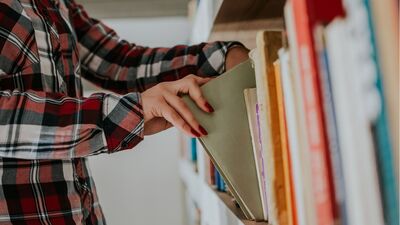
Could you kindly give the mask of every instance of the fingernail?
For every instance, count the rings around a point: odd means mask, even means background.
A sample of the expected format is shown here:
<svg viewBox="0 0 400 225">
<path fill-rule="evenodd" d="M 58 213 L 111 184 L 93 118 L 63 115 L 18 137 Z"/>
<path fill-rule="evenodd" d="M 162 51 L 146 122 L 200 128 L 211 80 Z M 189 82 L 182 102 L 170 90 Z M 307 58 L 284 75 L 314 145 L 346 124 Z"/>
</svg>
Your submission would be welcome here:
<svg viewBox="0 0 400 225">
<path fill-rule="evenodd" d="M 205 128 L 200 125 L 199 124 L 199 129 L 203 135 L 208 135 L 208 133 L 205 129 Z"/>
<path fill-rule="evenodd" d="M 206 101 L 205 105 L 209 112 L 214 112 L 214 108 L 207 102 Z"/>
<path fill-rule="evenodd" d="M 199 137 L 201 136 L 197 131 L 192 128 L 191 127 L 191 132 L 194 136 Z"/>
</svg>

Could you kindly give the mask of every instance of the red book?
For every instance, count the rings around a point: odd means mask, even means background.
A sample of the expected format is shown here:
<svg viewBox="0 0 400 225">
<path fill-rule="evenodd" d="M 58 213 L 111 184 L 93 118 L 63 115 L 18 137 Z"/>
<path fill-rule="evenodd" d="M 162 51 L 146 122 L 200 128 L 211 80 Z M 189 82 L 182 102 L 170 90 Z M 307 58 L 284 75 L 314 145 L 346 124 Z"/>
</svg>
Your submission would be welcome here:
<svg viewBox="0 0 400 225">
<path fill-rule="evenodd" d="M 337 206 L 335 202 L 335 196 L 330 156 L 327 141 L 327 134 L 325 128 L 323 106 L 319 78 L 319 71 L 317 57 L 314 42 L 313 33 L 315 24 L 324 24 L 329 22 L 337 16 L 342 16 L 344 12 L 341 0 L 332 0 L 328 1 L 316 0 L 292 0 L 292 4 L 296 30 L 296 35 L 298 50 L 298 57 L 300 69 L 301 82 L 306 120 L 309 156 L 310 156 L 312 184 L 314 196 L 314 204 L 317 216 L 316 220 L 318 225 L 334 225 L 337 217 Z"/>
</svg>

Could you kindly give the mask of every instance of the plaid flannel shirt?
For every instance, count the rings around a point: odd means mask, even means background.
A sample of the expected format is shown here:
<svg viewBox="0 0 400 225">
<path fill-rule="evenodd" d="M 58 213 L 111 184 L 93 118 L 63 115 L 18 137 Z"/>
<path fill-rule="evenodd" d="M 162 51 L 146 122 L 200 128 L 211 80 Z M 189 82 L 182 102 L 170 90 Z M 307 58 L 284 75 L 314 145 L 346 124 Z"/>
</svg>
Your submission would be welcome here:
<svg viewBox="0 0 400 225">
<path fill-rule="evenodd" d="M 139 46 L 120 39 L 114 31 L 98 21 L 89 17 L 82 7 L 71 0 L 0 0 L 0 203 L 0 224 L 22 224 L 27 225 L 48 224 L 106 224 L 85 157 L 101 153 L 111 153 L 132 148 L 143 139 L 143 116 L 140 93 L 159 82 L 177 80 L 189 74 L 196 74 L 200 76 L 214 76 L 223 72 L 226 52 L 236 42 L 224 42 L 204 43 L 192 46 L 177 46 L 170 48 L 151 48 Z M 88 97 L 82 97 L 81 76 L 94 83 L 117 94 L 96 93 Z"/>
</svg>

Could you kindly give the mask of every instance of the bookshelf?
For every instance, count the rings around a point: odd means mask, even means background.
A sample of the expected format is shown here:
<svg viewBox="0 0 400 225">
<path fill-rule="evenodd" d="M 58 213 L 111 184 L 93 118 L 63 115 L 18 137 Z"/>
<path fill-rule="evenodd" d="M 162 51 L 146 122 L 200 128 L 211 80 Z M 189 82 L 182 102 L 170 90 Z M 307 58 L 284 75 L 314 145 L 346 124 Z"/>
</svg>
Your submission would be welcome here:
<svg viewBox="0 0 400 225">
<path fill-rule="evenodd" d="M 240 41 L 250 49 L 254 48 L 256 43 L 255 39 L 257 31 L 265 29 L 275 29 L 280 30 L 284 28 L 283 12 L 284 0 L 248 0 L 244 1 L 240 0 L 224 0 L 220 5 L 219 9 L 215 17 L 209 38 L 210 41 L 219 40 L 236 40 Z"/>
<path fill-rule="evenodd" d="M 284 26 L 283 11 L 285 0 L 245 0 L 199 0 L 195 10 L 188 10 L 197 14 L 188 16 L 193 19 L 193 27 L 191 41 L 193 44 L 205 41 L 227 41 L 236 40 L 241 42 L 248 48 L 256 48 L 256 34 L 259 30 L 268 29 L 283 30 Z M 189 160 L 182 159 L 180 162 L 180 175 L 185 191 L 186 200 L 201 210 L 200 221 L 192 222 L 193 224 L 210 225 L 270 225 L 266 222 L 258 222 L 246 220 L 242 211 L 235 203 L 232 196 L 224 192 L 217 191 L 215 187 L 211 187 L 208 183 L 201 178 L 198 172 L 196 163 Z M 189 6 L 196 5 L 194 0 Z"/>
<path fill-rule="evenodd" d="M 213 188 L 209 186 L 206 182 L 202 181 L 196 171 L 194 163 L 190 162 L 187 160 L 182 159 L 179 166 L 181 179 L 191 201 L 202 208 L 202 224 L 217 225 L 269 225 L 265 222 L 258 222 L 246 220 L 242 212 L 235 204 L 232 200 L 232 197 L 226 193 L 217 191 Z"/>
<path fill-rule="evenodd" d="M 189 225 L 266 224 L 245 220 L 243 212 L 250 218 L 267 219 L 270 224 L 297 224 L 301 225 L 350 224 L 374 225 L 379 224 L 398 225 L 399 212 L 398 191 L 398 142 L 398 102 L 392 98 L 398 91 L 398 74 L 392 69 L 398 65 L 393 59 L 399 57 L 391 50 L 393 43 L 398 43 L 398 12 L 392 9 L 398 5 L 395 0 L 386 0 L 381 5 L 369 0 L 334 0 L 322 3 L 310 0 L 201 0 L 192 2 L 198 2 L 191 42 L 237 40 L 254 51 L 250 53 L 256 80 L 256 104 L 252 104 L 257 112 L 252 112 L 251 104 L 247 109 L 247 116 L 257 118 L 256 123 L 249 120 L 249 125 L 258 128 L 252 138 L 254 156 L 263 163 L 256 164 L 260 194 L 256 199 L 261 198 L 263 215 L 254 216 L 259 207 L 249 214 L 249 205 L 254 203 L 250 198 L 245 205 L 244 194 L 255 192 L 245 190 L 240 196 L 228 176 L 228 185 L 243 211 L 235 205 L 230 195 L 214 189 L 222 190 L 218 172 L 204 160 L 192 159 L 181 162 L 181 175 L 188 197 L 199 210 L 200 219 Z M 207 150 L 216 167 L 226 174 L 221 165 L 232 163 L 229 159 L 214 159 L 224 153 Z M 240 169 L 250 175 L 252 171 L 244 167 Z M 237 186 L 247 187 L 248 182 Z M 234 178 L 243 178 L 241 173 Z M 260 141 L 254 142 L 257 136 Z M 387 18 L 388 26 L 383 18 Z"/>
</svg>

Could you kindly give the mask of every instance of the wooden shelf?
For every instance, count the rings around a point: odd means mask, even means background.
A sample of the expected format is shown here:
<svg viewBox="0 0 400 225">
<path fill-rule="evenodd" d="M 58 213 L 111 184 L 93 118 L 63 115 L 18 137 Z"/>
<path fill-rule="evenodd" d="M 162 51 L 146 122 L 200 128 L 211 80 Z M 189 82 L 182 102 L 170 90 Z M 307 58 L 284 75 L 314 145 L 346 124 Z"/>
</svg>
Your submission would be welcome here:
<svg viewBox="0 0 400 225">
<path fill-rule="evenodd" d="M 270 29 L 273 30 L 283 30 L 284 28 L 283 14 L 284 0 L 224 0 L 219 9 L 212 27 L 209 39 L 210 41 L 219 40 L 239 40 L 249 48 L 255 48 L 255 42 L 256 32 L 260 30 Z"/>
<path fill-rule="evenodd" d="M 273 18 L 279 18 L 283 17 L 283 9 L 285 2 L 284 0 L 228 0 L 224 0 L 221 5 L 219 9 L 215 19 L 214 24 L 225 24 L 256 20 L 265 20 Z"/>
<path fill-rule="evenodd" d="M 201 210 L 202 224 L 217 225 L 269 225 L 265 222 L 258 222 L 246 220 L 244 214 L 236 205 L 232 197 L 226 193 L 217 191 L 202 180 L 196 172 L 193 164 L 186 160 L 182 160 L 180 163 L 180 172 L 181 178 L 189 194 L 189 196 Z"/>
<path fill-rule="evenodd" d="M 258 31 L 267 29 L 272 30 L 284 30 L 284 22 L 282 18 L 272 18 L 274 19 L 262 20 L 255 20 L 251 21 L 234 23 L 224 24 L 214 24 L 212 31 L 209 37 L 209 41 L 218 41 L 216 40 L 224 41 L 228 41 L 235 40 L 239 41 L 244 44 L 247 48 L 251 49 L 256 47 L 256 35 Z"/>
<path fill-rule="evenodd" d="M 283 11 L 285 0 L 202 0 L 200 2 L 199 9 L 195 18 L 192 41 L 198 42 L 203 41 L 227 41 L 236 40 L 242 42 L 246 47 L 251 49 L 256 47 L 256 33 L 261 30 L 283 30 L 284 26 Z M 241 209 L 237 207 L 231 196 L 226 193 L 220 192 L 211 187 L 195 172 L 194 167 L 190 162 L 183 160 L 180 164 L 180 170 L 181 178 L 187 190 L 188 196 L 201 211 L 201 225 L 269 225 L 265 222 L 258 222 L 246 220 L 244 215 Z"/>
</svg>

